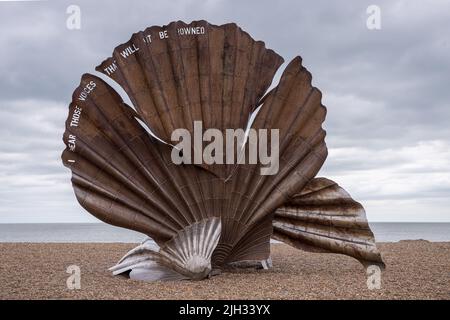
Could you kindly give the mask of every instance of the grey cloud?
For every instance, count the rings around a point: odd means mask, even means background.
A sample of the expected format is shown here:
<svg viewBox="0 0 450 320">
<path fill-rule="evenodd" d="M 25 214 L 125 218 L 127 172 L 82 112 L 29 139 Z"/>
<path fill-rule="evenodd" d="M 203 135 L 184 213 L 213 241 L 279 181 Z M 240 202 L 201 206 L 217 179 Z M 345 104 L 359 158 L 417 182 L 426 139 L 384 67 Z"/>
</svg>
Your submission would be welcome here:
<svg viewBox="0 0 450 320">
<path fill-rule="evenodd" d="M 64 146 L 61 140 L 68 104 L 82 74 L 94 71 L 95 66 L 110 55 L 115 46 L 128 40 L 132 33 L 152 25 L 162 25 L 174 20 L 190 21 L 204 19 L 217 24 L 233 21 L 285 57 L 286 63 L 296 55 L 302 55 L 304 65 L 313 73 L 313 84 L 323 91 L 323 100 L 329 111 L 325 124 L 330 155 L 321 173 L 334 178 L 362 201 L 366 200 L 378 220 L 388 217 L 393 205 L 398 206 L 398 220 L 408 220 L 408 209 L 414 217 L 431 218 L 424 211 L 434 212 L 439 219 L 450 219 L 444 208 L 448 203 L 442 200 L 450 185 L 443 177 L 450 176 L 450 164 L 440 159 L 448 156 L 445 150 L 450 138 L 450 89 L 450 40 L 446 31 L 450 29 L 450 3 L 436 0 L 431 5 L 422 1 L 388 0 L 376 1 L 382 12 L 382 31 L 369 31 L 366 27 L 366 9 L 373 1 L 227 1 L 223 0 L 187 1 L 77 1 L 82 13 L 82 30 L 72 31 L 66 29 L 66 8 L 72 1 L 57 1 L 10 3 L 0 2 L 0 112 L 0 221 L 93 221 L 77 204 L 70 186 L 70 174 L 60 163 L 60 154 Z M 416 211 L 410 202 L 424 198 Z M 338 151 L 350 147 L 346 156 Z M 395 199 L 409 200 L 407 206 Z"/>
</svg>

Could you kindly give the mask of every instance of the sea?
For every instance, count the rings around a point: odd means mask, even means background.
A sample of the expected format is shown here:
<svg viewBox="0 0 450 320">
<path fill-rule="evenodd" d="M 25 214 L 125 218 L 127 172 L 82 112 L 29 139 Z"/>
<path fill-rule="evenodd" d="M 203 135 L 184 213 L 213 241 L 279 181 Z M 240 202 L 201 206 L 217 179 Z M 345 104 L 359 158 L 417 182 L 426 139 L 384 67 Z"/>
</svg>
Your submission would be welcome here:
<svg viewBox="0 0 450 320">
<path fill-rule="evenodd" d="M 144 234 L 102 223 L 56 223 L 22 224 L 0 224 L 0 242 L 17 242 L 62 243 L 66 242 L 77 243 L 89 242 L 110 243 L 118 242 L 123 243 L 137 243 L 142 241 L 147 238 Z M 396 242 L 402 240 L 416 240 L 421 239 L 435 242 L 450 241 L 450 223 L 386 222 L 369 223 L 374 234 L 377 242 Z"/>
</svg>

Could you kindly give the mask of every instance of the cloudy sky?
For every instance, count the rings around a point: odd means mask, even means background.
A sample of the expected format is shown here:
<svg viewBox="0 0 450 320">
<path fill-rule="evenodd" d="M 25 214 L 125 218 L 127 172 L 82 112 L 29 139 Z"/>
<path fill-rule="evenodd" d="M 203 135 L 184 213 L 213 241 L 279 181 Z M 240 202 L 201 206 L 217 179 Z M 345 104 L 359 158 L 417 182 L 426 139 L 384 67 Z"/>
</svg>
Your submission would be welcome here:
<svg viewBox="0 0 450 320">
<path fill-rule="evenodd" d="M 0 222 L 88 222 L 96 220 L 77 204 L 70 182 L 70 172 L 61 164 L 60 155 L 64 147 L 61 139 L 70 98 L 83 72 L 94 72 L 94 67 L 110 54 L 115 46 L 128 40 L 132 33 L 153 25 L 163 25 L 175 20 L 193 21 L 201 18 L 216 24 L 235 22 L 257 39 L 263 41 L 288 61 L 297 55 L 302 55 L 305 66 L 313 73 L 313 84 L 322 90 L 324 104 L 329 108 L 325 125 L 329 156 L 320 174 L 336 181 L 365 206 L 370 221 L 450 221 L 450 34 L 450 1 L 436 1 L 428 2 L 417 0 L 360 1 L 193 1 L 62 1 L 50 0 L 29 2 L 0 1 Z M 71 4 L 78 4 L 81 10 L 81 30 L 68 30 L 66 26 L 67 8 Z M 381 10 L 381 30 L 368 30 L 366 8 L 372 4 L 378 5 Z"/>
</svg>

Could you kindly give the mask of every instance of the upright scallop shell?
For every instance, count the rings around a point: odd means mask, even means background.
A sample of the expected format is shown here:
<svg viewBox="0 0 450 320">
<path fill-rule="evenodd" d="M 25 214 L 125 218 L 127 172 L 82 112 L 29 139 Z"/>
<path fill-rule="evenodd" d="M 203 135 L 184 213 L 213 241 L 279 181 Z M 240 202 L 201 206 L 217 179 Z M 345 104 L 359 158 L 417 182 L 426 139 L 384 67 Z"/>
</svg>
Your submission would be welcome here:
<svg viewBox="0 0 450 320">
<path fill-rule="evenodd" d="M 238 261 L 268 259 L 270 254 L 270 239 L 274 228 L 274 236 L 294 246 L 347 254 L 364 262 L 382 264 L 362 208 L 356 210 L 347 193 L 330 181 L 313 179 L 326 159 L 325 131 L 321 128 L 326 114 L 319 90 L 311 85 L 311 74 L 303 67 L 300 56 L 293 59 L 285 69 L 277 86 L 266 94 L 273 77 L 283 60 L 277 53 L 265 48 L 264 42 L 256 41 L 234 24 L 216 26 L 203 21 L 188 23 L 174 22 L 162 27 L 155 26 L 134 34 L 128 42 L 116 47 L 111 57 L 96 68 L 123 87 L 134 105 L 129 107 L 111 86 L 100 78 L 91 74 L 84 74 L 70 104 L 64 139 L 67 146 L 62 156 L 64 164 L 72 170 L 72 183 L 79 203 L 96 217 L 108 223 L 145 233 L 162 248 L 158 251 L 143 248 L 131 253 L 112 270 L 130 271 L 129 266 L 135 266 L 131 273 L 142 279 L 176 279 L 185 277 L 195 279 L 205 277 L 210 268 L 197 269 L 185 260 L 201 251 L 203 257 L 215 267 Z M 201 121 L 204 130 L 214 128 L 223 133 L 228 129 L 246 129 L 251 115 L 259 107 L 259 111 L 251 127 L 255 129 L 279 129 L 279 151 L 278 172 L 273 175 L 261 175 L 264 164 L 175 164 L 172 160 L 171 136 L 174 130 L 182 128 L 195 135 L 194 121 Z M 250 151 L 247 143 L 234 151 L 234 159 L 239 159 Z M 149 128 L 157 138 L 149 134 L 145 126 Z M 312 225 L 316 230 L 308 234 Z"/>
</svg>

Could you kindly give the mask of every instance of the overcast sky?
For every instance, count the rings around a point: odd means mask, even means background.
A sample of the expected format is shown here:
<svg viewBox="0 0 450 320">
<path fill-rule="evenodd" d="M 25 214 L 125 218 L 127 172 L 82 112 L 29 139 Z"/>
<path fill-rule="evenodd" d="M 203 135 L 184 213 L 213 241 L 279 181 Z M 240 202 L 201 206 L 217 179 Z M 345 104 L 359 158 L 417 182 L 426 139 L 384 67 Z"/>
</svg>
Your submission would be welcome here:
<svg viewBox="0 0 450 320">
<path fill-rule="evenodd" d="M 175 20 L 193 21 L 201 18 L 216 24 L 235 22 L 255 38 L 263 41 L 288 61 L 301 54 L 304 65 L 313 73 L 313 84 L 323 91 L 323 103 L 329 108 L 325 124 L 329 156 L 319 175 L 333 179 L 365 206 L 369 221 L 450 221 L 450 1 L 328 1 L 94 1 L 48 1 L 37 2 L 0 2 L 0 222 L 87 222 L 96 220 L 77 204 L 70 182 L 70 171 L 61 164 L 60 155 L 64 147 L 61 139 L 71 95 L 84 72 L 94 72 L 94 67 L 111 54 L 115 46 L 128 40 L 132 33 L 153 25 L 163 25 Z M 66 29 L 66 9 L 72 3 L 81 7 L 81 30 Z M 373 3 L 381 8 L 381 30 L 370 30 L 366 27 L 367 7 Z"/>
</svg>

